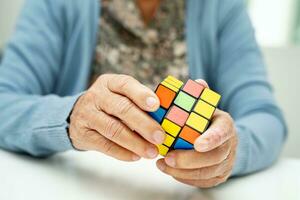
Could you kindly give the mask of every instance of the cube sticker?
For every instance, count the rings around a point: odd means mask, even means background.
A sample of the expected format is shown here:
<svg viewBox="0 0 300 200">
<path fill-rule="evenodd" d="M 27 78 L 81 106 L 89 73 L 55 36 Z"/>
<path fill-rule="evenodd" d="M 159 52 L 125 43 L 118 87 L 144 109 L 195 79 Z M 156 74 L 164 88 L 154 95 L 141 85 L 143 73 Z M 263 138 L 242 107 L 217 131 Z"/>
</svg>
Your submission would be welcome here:
<svg viewBox="0 0 300 200">
<path fill-rule="evenodd" d="M 159 123 L 161 123 L 166 113 L 166 110 L 164 108 L 160 107 L 156 112 L 149 113 L 151 117 Z"/>
<path fill-rule="evenodd" d="M 211 105 L 200 99 L 195 106 L 194 111 L 195 112 L 199 114 L 207 119 L 210 119 L 212 116 L 216 108 Z"/>
<path fill-rule="evenodd" d="M 196 100 L 196 99 L 184 92 L 180 91 L 175 100 L 174 104 L 175 104 L 180 107 L 189 112 L 190 112 Z"/>
<path fill-rule="evenodd" d="M 173 91 L 166 87 L 162 85 L 161 85 L 157 88 L 156 93 L 160 101 L 161 108 L 162 107 L 166 109 L 168 109 L 172 103 L 176 96 L 176 92 Z"/>
<path fill-rule="evenodd" d="M 179 133 L 181 129 L 181 127 L 179 126 L 167 119 L 164 119 L 161 125 L 162 127 L 166 132 L 167 133 L 176 138 Z"/>
<path fill-rule="evenodd" d="M 165 139 L 164 144 L 165 145 L 168 147 L 172 147 L 171 146 L 173 143 L 175 139 L 175 138 L 167 134 Z"/>
<path fill-rule="evenodd" d="M 184 127 L 184 125 L 187 120 L 189 116 L 189 113 L 180 108 L 175 105 L 171 107 L 167 115 L 166 114 L 166 118 L 173 122 L 182 127 L 183 125 Z"/>
<path fill-rule="evenodd" d="M 201 134 L 197 131 L 193 129 L 188 126 L 184 126 L 180 133 L 179 137 L 192 144 L 194 144 L 195 141 Z"/>
<path fill-rule="evenodd" d="M 200 98 L 213 106 L 215 106 L 215 108 L 218 104 L 221 98 L 221 96 L 217 93 L 207 88 L 206 88 L 201 95 L 201 97 Z"/>
<path fill-rule="evenodd" d="M 195 97 L 195 98 L 199 98 L 200 95 L 205 88 L 205 87 L 200 84 L 197 83 L 197 82 L 190 80 L 189 79 L 183 88 L 183 92 L 184 91 L 189 94 Z"/>
<path fill-rule="evenodd" d="M 186 124 L 192 128 L 193 128 L 197 131 L 201 133 L 203 133 L 207 127 L 209 122 L 208 121 L 208 120 L 201 116 L 196 114 L 197 113 L 192 112 L 189 117 L 186 123 Z"/>
</svg>

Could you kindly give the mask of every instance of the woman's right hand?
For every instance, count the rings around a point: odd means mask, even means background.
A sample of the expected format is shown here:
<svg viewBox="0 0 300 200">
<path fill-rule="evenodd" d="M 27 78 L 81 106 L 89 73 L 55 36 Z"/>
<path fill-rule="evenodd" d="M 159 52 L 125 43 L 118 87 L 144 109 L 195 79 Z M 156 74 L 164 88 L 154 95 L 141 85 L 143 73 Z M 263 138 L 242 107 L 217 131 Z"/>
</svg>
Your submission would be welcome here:
<svg viewBox="0 0 300 200">
<path fill-rule="evenodd" d="M 158 150 L 155 144 L 162 144 L 165 138 L 165 133 L 159 124 L 149 116 L 146 112 L 153 112 L 159 108 L 159 99 L 150 89 L 140 83 L 132 77 L 125 75 L 106 74 L 99 77 L 96 81 L 78 100 L 74 107 L 70 117 L 70 121 L 69 136 L 74 147 L 80 150 L 95 150 L 120 160 L 127 161 L 135 161 L 141 158 L 155 158 L 158 154 Z"/>
</svg>

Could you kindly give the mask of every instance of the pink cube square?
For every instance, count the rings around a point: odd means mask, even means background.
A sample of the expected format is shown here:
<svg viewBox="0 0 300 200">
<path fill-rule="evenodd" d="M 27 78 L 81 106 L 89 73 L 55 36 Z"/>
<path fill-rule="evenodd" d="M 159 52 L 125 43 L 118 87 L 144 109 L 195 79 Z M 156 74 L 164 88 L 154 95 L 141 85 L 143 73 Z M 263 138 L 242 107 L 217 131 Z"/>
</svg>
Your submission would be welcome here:
<svg viewBox="0 0 300 200">
<path fill-rule="evenodd" d="M 184 91 L 189 94 L 197 98 L 199 98 L 200 95 L 205 88 L 204 86 L 192 80 L 188 80 L 184 87 L 183 86 L 183 91 Z"/>
<path fill-rule="evenodd" d="M 178 107 L 174 105 L 175 106 L 172 106 L 167 114 L 166 118 L 180 126 L 183 127 L 189 116 L 189 113 Z"/>
</svg>

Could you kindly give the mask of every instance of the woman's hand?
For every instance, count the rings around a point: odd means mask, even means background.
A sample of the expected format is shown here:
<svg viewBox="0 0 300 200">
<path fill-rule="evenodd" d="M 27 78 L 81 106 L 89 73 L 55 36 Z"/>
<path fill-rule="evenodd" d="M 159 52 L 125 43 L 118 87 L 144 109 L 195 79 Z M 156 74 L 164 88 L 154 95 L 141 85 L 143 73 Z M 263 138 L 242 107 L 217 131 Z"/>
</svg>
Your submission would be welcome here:
<svg viewBox="0 0 300 200">
<path fill-rule="evenodd" d="M 215 186 L 224 182 L 228 179 L 231 174 L 235 160 L 237 145 L 237 138 L 236 131 L 233 120 L 229 114 L 217 109 L 213 117 L 211 125 L 208 130 L 201 135 L 194 143 L 195 150 L 175 150 L 168 153 L 165 158 L 157 161 L 157 167 L 163 172 L 173 177 L 177 180 L 183 183 L 202 188 L 207 188 Z M 203 85 L 207 86 L 206 82 L 200 81 Z"/>
<path fill-rule="evenodd" d="M 140 157 L 149 158 L 155 158 L 158 154 L 158 150 L 155 144 L 162 144 L 166 135 L 163 130 L 145 111 L 154 111 L 159 108 L 159 99 L 150 89 L 141 84 L 130 76 L 122 75 L 107 74 L 100 76 L 87 92 L 79 98 L 73 109 L 70 119 L 70 124 L 69 135 L 74 147 L 80 150 L 95 150 L 120 160 L 129 161 L 135 161 L 140 159 Z"/>
</svg>

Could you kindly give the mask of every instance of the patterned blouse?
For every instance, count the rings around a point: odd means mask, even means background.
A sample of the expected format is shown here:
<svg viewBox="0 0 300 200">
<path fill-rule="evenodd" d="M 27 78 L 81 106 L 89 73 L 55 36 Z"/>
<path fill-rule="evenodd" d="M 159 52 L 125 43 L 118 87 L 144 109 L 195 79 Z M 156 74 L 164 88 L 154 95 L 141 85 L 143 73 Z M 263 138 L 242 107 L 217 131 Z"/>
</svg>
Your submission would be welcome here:
<svg viewBox="0 0 300 200">
<path fill-rule="evenodd" d="M 99 21 L 100 27 L 100 31 L 98 37 L 98 43 L 96 51 L 96 55 L 93 63 L 92 80 L 99 75 L 106 73 L 113 73 L 130 75 L 149 87 L 154 89 L 159 82 L 168 75 L 172 75 L 182 80 L 186 80 L 188 76 L 187 58 L 186 60 L 187 49 L 185 39 L 185 0 L 162 0 L 160 5 L 153 20 L 146 26 L 140 16 L 139 10 L 134 0 L 110 0 L 108 1 L 102 1 L 101 17 Z"/>
</svg>

